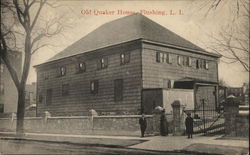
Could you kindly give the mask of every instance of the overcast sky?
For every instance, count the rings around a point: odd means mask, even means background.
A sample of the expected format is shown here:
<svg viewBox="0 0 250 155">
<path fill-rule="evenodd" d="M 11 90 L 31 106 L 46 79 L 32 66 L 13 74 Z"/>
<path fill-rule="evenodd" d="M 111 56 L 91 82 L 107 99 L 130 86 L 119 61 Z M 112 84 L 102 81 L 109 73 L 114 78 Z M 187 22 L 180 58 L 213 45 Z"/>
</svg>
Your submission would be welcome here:
<svg viewBox="0 0 250 155">
<path fill-rule="evenodd" d="M 45 62 L 50 58 L 61 51 L 68 46 L 86 35 L 101 25 L 118 18 L 127 16 L 118 14 L 117 10 L 136 12 L 143 10 L 151 11 L 153 10 L 159 12 L 159 11 L 167 13 L 167 15 L 158 15 L 154 14 L 148 15 L 144 14 L 144 15 L 163 26 L 199 46 L 205 49 L 210 41 L 209 35 L 218 33 L 221 28 L 229 23 L 232 15 L 232 11 L 226 5 L 230 6 L 230 2 L 224 6 L 220 6 L 214 11 L 207 16 L 205 16 L 206 8 L 199 9 L 202 5 L 200 1 L 173 1 L 169 0 L 163 1 L 92 1 L 79 1 L 69 0 L 67 1 L 60 1 L 56 3 L 63 6 L 56 8 L 45 7 L 42 11 L 41 19 L 47 19 L 62 16 L 64 22 L 71 26 L 65 29 L 62 34 L 46 40 L 46 41 L 56 46 L 52 47 L 45 47 L 41 49 L 33 55 L 31 65 L 33 66 Z M 248 82 L 248 73 L 244 72 L 243 68 L 237 64 L 226 64 L 220 61 L 219 66 L 219 78 L 224 80 L 229 86 L 242 86 L 242 82 Z M 27 83 L 36 82 L 36 74 L 35 70 L 32 66 L 30 72 Z M 115 11 L 114 15 L 97 15 L 92 11 L 107 11 Z M 82 14 L 83 10 L 92 10 L 90 14 Z M 171 10 L 178 13 L 175 15 L 170 15 Z M 179 14 L 180 9 L 182 14 Z"/>
</svg>

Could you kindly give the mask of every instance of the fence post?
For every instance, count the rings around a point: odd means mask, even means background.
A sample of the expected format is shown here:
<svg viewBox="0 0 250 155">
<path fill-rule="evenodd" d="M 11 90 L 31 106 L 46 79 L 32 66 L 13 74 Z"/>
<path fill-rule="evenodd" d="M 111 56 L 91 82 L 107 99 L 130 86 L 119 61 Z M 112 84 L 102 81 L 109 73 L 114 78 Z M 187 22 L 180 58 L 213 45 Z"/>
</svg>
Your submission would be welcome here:
<svg viewBox="0 0 250 155">
<path fill-rule="evenodd" d="M 224 107 L 225 126 L 225 134 L 229 136 L 236 136 L 237 132 L 236 134 L 236 119 L 237 115 L 239 112 L 239 102 L 235 96 L 231 95 L 227 97 L 226 100 Z"/>
<path fill-rule="evenodd" d="M 51 117 L 51 114 L 47 111 L 43 112 L 45 113 L 44 117 L 45 115 L 44 120 L 46 124 L 48 119 L 49 118 Z"/>
<path fill-rule="evenodd" d="M 181 113 L 180 109 L 181 111 L 181 106 L 180 101 L 176 100 L 177 101 L 174 101 L 171 105 L 173 109 L 173 135 L 179 135 L 183 134 L 181 132 Z"/>
<path fill-rule="evenodd" d="M 14 123 L 15 118 L 16 120 L 16 113 L 14 111 L 11 115 L 11 128 L 12 130 Z"/>
</svg>

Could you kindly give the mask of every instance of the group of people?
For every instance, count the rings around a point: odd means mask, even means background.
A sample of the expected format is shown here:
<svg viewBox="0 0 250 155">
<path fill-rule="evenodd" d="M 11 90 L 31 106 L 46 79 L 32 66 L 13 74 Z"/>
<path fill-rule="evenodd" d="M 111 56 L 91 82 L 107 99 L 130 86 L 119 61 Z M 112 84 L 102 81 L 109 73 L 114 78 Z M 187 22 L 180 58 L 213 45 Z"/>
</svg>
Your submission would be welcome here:
<svg viewBox="0 0 250 155">
<path fill-rule="evenodd" d="M 165 110 L 163 110 L 161 114 L 160 121 L 160 132 L 161 136 L 167 136 L 168 134 L 168 127 L 167 120 L 165 114 Z M 192 118 L 190 113 L 187 113 L 187 116 L 185 120 L 186 132 L 186 133 L 188 137 L 188 138 L 192 138 L 193 130 L 193 118 Z M 140 119 L 139 120 L 140 127 L 141 131 L 141 137 L 144 137 L 145 131 L 147 127 L 147 121 L 144 114 L 142 112 L 142 115 Z"/>
</svg>

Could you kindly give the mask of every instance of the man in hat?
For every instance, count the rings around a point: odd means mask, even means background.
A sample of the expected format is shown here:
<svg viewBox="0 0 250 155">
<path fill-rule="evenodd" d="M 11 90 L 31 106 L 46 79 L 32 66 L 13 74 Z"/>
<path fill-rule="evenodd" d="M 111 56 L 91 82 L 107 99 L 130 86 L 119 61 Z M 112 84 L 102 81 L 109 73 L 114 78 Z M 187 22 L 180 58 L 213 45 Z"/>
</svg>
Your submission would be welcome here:
<svg viewBox="0 0 250 155">
<path fill-rule="evenodd" d="M 141 131 L 141 137 L 144 137 L 144 133 L 146 129 L 147 125 L 147 122 L 145 117 L 143 113 L 142 114 L 142 115 L 140 119 L 139 120 L 140 127 Z"/>
<path fill-rule="evenodd" d="M 188 112 L 187 117 L 185 121 L 186 128 L 186 132 L 188 136 L 188 138 L 192 138 L 193 130 L 193 118 L 191 117 L 191 113 L 189 113 Z"/>
</svg>

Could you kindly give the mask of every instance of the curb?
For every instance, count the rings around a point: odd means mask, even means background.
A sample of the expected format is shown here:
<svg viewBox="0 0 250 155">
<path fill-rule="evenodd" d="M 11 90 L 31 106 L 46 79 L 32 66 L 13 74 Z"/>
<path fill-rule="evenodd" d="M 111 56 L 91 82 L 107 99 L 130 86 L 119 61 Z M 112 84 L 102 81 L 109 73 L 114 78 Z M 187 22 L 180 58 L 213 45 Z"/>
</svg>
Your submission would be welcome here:
<svg viewBox="0 0 250 155">
<path fill-rule="evenodd" d="M 68 144 L 82 146 L 99 147 L 117 148 L 122 149 L 136 150 L 147 151 L 151 151 L 157 153 L 165 153 L 163 154 L 172 153 L 181 153 L 193 155 L 219 155 L 221 154 L 200 153 L 202 152 L 192 151 L 181 150 L 165 151 L 155 150 L 151 150 L 136 148 L 129 148 L 129 146 L 114 145 L 102 144 L 92 144 L 76 142 L 68 141 L 45 140 L 29 138 L 25 138 L 11 137 L 0 137 L 0 140 L 18 140 L 34 142 L 39 142 L 55 144 L 55 143 L 64 144 Z M 141 140 L 144 141 L 148 141 L 146 140 Z"/>
</svg>

